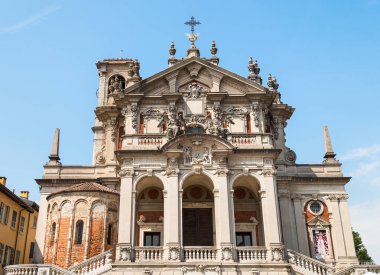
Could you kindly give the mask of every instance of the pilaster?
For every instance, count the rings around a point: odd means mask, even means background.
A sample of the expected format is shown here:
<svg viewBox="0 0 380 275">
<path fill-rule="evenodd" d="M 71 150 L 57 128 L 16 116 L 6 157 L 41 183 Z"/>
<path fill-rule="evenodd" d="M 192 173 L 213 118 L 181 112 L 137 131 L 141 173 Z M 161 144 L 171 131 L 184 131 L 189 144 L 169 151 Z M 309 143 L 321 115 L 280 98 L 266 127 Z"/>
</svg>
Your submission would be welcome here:
<svg viewBox="0 0 380 275">
<path fill-rule="evenodd" d="M 134 201 L 133 190 L 133 178 L 134 172 L 132 168 L 123 168 L 119 173 L 121 178 L 120 189 L 120 200 L 118 230 L 118 247 L 117 251 L 116 260 L 121 261 L 131 261 L 131 251 L 133 243 L 133 232 L 132 228 L 134 227 L 133 218 Z"/>
<path fill-rule="evenodd" d="M 36 238 L 36 244 L 34 248 L 34 255 L 33 262 L 38 263 L 43 263 L 44 259 L 45 236 L 45 230 L 37 230 L 35 240 Z M 39 212 L 37 224 L 37 228 L 40 229 L 46 229 L 47 217 L 47 202 L 46 197 L 50 194 L 42 192 L 41 190 L 40 197 L 39 208 Z"/>
<path fill-rule="evenodd" d="M 291 204 L 290 195 L 289 191 L 283 191 L 278 193 L 280 208 L 281 220 L 283 237 L 284 243 L 286 247 L 293 250 L 297 250 L 297 245 L 295 237 L 295 229 L 292 222 L 294 219 L 294 212 L 292 211 Z"/>
<path fill-rule="evenodd" d="M 294 213 L 296 226 L 296 230 L 295 234 L 297 235 L 298 243 L 298 252 L 310 257 L 309 240 L 307 235 L 306 222 L 304 209 L 303 202 L 303 198 L 301 195 L 293 194 L 292 196 L 294 208 Z"/>
</svg>

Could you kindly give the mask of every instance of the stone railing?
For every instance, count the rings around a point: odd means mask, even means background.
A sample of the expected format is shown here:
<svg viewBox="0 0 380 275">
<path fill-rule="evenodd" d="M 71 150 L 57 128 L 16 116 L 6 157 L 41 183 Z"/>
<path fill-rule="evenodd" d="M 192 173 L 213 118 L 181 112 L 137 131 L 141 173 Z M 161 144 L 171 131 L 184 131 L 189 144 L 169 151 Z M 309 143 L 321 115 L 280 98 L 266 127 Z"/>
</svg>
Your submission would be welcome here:
<svg viewBox="0 0 380 275">
<path fill-rule="evenodd" d="M 271 134 L 232 134 L 228 135 L 227 140 L 233 144 L 239 147 L 243 147 L 262 148 L 272 148 L 273 146 L 273 139 Z"/>
<path fill-rule="evenodd" d="M 4 269 L 6 275 L 42 275 L 40 274 L 47 275 L 71 275 L 75 274 L 67 270 L 57 266 L 49 264 L 19 264 L 21 265 L 16 265 L 6 266 Z"/>
<path fill-rule="evenodd" d="M 160 147 L 168 141 L 166 135 L 160 134 L 137 134 L 135 135 L 125 135 L 123 138 L 122 149 L 139 148 L 145 148 L 150 149 Z"/>
<path fill-rule="evenodd" d="M 134 252 L 135 250 L 135 261 L 159 261 L 163 259 L 163 248 L 161 247 L 135 247 Z"/>
<path fill-rule="evenodd" d="M 255 261 L 262 262 L 267 260 L 267 254 L 268 252 L 266 247 L 254 247 L 250 246 L 252 247 L 238 247 L 236 248 L 237 260 L 242 263 Z"/>
<path fill-rule="evenodd" d="M 289 249 L 287 250 L 289 263 L 293 266 L 292 267 L 296 272 L 300 272 L 302 274 L 320 274 L 322 275 L 333 274 L 333 269 L 332 267 L 317 260 L 311 258 L 299 253 Z"/>
<path fill-rule="evenodd" d="M 188 262 L 193 261 L 211 261 L 216 260 L 217 256 L 217 249 L 213 247 L 195 247 L 187 246 L 183 248 L 183 260 Z"/>
<path fill-rule="evenodd" d="M 101 274 L 111 269 L 112 267 L 111 262 L 112 264 L 112 252 L 113 251 L 109 250 L 90 258 L 69 268 L 68 270 L 75 274 L 85 275 L 89 274 L 94 275 Z"/>
</svg>

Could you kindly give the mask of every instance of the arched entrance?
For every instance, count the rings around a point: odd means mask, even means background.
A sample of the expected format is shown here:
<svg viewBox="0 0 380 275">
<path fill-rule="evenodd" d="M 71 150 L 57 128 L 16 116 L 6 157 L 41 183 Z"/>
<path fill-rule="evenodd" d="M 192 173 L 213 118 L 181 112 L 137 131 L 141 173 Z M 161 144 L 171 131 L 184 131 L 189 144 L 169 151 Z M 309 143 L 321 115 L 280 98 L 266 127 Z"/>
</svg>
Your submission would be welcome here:
<svg viewBox="0 0 380 275">
<path fill-rule="evenodd" d="M 235 180 L 233 186 L 234 194 L 233 198 L 235 222 L 235 242 L 236 246 L 264 246 L 264 240 L 262 223 L 262 211 L 259 193 L 260 186 L 257 180 L 252 177 L 246 176 L 242 176 Z"/>
<path fill-rule="evenodd" d="M 164 206 L 163 191 L 164 187 L 161 181 L 155 177 L 145 177 L 139 181 L 136 187 L 137 194 L 136 207 L 136 227 L 135 242 L 137 247 L 154 247 L 163 246 L 164 242 L 163 238 L 164 220 Z"/>
<path fill-rule="evenodd" d="M 215 246 L 215 239 L 214 206 L 213 185 L 210 179 L 203 175 L 193 175 L 183 183 L 182 208 L 182 240 L 183 246 Z"/>
</svg>

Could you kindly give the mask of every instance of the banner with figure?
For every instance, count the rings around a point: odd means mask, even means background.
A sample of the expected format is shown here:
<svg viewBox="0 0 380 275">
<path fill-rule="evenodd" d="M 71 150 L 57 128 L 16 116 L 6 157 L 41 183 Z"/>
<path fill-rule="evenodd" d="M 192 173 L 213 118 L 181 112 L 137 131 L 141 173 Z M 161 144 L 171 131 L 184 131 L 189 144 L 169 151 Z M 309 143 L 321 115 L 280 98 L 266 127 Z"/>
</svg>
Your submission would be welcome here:
<svg viewBox="0 0 380 275">
<path fill-rule="evenodd" d="M 313 240 L 314 248 L 315 258 L 320 259 L 324 259 L 328 258 L 329 254 L 329 250 L 328 245 L 326 230 L 313 230 Z"/>
</svg>

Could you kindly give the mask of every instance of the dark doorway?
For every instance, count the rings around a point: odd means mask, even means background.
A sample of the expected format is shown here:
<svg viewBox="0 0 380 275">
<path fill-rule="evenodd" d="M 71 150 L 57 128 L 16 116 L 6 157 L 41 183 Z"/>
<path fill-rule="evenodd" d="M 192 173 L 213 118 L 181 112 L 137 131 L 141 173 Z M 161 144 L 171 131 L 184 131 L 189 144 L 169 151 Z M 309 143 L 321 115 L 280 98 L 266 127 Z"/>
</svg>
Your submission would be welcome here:
<svg viewBox="0 0 380 275">
<path fill-rule="evenodd" d="M 183 208 L 183 246 L 213 246 L 213 229 L 212 208 Z"/>
</svg>

